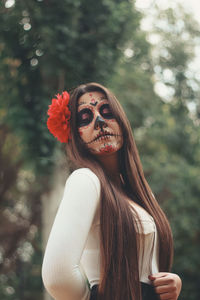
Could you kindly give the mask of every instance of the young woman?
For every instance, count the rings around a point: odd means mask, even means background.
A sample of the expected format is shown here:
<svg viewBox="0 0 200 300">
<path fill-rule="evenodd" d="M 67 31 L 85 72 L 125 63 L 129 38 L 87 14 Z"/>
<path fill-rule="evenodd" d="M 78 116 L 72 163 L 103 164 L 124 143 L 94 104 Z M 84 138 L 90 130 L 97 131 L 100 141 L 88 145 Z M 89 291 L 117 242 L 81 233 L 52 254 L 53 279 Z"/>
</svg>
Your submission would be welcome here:
<svg viewBox="0 0 200 300">
<path fill-rule="evenodd" d="M 89 83 L 76 88 L 70 96 L 66 91 L 53 100 L 48 112 L 49 116 L 47 124 L 50 131 L 62 142 L 66 143 L 68 157 L 76 170 L 70 175 L 66 183 L 63 198 L 61 202 L 52 228 L 46 249 L 42 269 L 44 285 L 55 300 L 154 300 L 159 299 L 174 300 L 178 298 L 181 288 L 181 281 L 178 275 L 169 272 L 172 264 L 173 248 L 172 233 L 166 217 L 156 200 L 144 176 L 140 160 L 129 122 L 121 106 L 115 97 L 108 89 L 97 83 Z"/>
</svg>

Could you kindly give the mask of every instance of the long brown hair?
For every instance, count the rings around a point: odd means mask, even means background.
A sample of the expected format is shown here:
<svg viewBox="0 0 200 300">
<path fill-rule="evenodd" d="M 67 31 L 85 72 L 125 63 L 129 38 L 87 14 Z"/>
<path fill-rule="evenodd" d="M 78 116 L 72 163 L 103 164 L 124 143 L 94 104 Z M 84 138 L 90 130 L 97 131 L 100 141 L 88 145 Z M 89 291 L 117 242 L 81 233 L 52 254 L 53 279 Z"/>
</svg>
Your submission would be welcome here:
<svg viewBox="0 0 200 300">
<path fill-rule="evenodd" d="M 99 178 L 101 185 L 100 214 L 101 260 L 101 270 L 99 288 L 99 299 L 102 300 L 141 300 L 141 295 L 139 279 L 138 255 L 141 250 L 140 242 L 137 234 L 138 230 L 137 225 L 133 217 L 133 212 L 128 201 L 125 201 L 97 158 L 89 152 L 79 135 L 77 125 L 77 107 L 78 99 L 84 94 L 88 92 L 97 91 L 102 92 L 108 100 L 112 111 L 123 133 L 123 145 L 119 152 L 120 172 L 124 182 L 125 192 L 131 199 L 145 209 L 154 219 L 158 231 L 159 249 L 159 271 L 169 271 L 171 267 L 173 255 L 173 245 L 171 229 L 164 213 L 157 202 L 145 178 L 138 152 L 133 136 L 130 124 L 121 106 L 115 97 L 108 89 L 101 85 L 96 83 L 89 83 L 81 85 L 75 89 L 71 95 L 69 104 L 71 112 L 71 118 L 70 122 L 71 130 L 71 139 L 67 146 L 67 153 L 69 158 L 73 163 L 76 168 L 85 167 L 90 168 Z"/>
</svg>

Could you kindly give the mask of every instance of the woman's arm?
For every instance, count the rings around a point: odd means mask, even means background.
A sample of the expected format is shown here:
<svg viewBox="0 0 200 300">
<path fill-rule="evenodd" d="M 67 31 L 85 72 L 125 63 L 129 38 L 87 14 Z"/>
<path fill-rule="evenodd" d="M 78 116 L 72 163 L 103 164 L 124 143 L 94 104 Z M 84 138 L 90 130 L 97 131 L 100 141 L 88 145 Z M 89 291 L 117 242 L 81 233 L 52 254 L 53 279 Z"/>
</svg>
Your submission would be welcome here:
<svg viewBox="0 0 200 300">
<path fill-rule="evenodd" d="M 59 300 L 88 300 L 90 292 L 86 282 L 86 279 L 79 268 L 79 264 L 81 257 L 88 235 L 90 228 L 92 224 L 99 200 L 100 190 L 100 183 L 95 174 L 88 169 L 79 169 L 72 173 L 72 174 L 68 179 L 65 186 L 64 195 L 59 207 L 48 241 L 44 257 L 42 268 L 42 276 L 45 287 L 54 299 Z"/>
<path fill-rule="evenodd" d="M 159 272 L 159 273 L 152 275 L 149 276 L 149 278 L 152 282 L 152 283 L 155 288 L 156 293 L 159 295 L 159 299 L 164 300 L 177 300 L 179 296 L 181 290 L 182 284 L 182 282 L 180 278 L 177 274 L 164 272 Z"/>
</svg>

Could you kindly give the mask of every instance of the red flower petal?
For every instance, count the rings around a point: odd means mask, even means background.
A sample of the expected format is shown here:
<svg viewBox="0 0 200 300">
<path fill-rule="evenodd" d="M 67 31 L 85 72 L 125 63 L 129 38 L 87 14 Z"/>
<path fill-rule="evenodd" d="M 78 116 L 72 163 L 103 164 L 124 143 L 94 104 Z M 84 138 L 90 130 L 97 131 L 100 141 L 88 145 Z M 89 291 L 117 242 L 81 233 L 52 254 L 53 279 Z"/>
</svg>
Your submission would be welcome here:
<svg viewBox="0 0 200 300">
<path fill-rule="evenodd" d="M 56 95 L 57 99 L 52 99 L 52 103 L 49 107 L 47 113 L 49 117 L 47 121 L 47 126 L 49 130 L 59 141 L 63 143 L 67 143 L 70 135 L 70 131 L 69 122 L 71 114 L 71 113 L 68 107 L 70 96 L 66 91 L 64 91 L 61 96 L 60 94 Z"/>
</svg>

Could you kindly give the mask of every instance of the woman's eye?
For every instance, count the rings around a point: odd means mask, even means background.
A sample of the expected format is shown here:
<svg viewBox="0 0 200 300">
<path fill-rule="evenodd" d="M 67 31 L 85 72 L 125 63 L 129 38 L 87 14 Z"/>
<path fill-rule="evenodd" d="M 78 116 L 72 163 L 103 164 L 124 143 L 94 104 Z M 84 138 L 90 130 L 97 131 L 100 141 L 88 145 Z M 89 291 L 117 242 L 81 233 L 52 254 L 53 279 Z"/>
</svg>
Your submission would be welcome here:
<svg viewBox="0 0 200 300">
<path fill-rule="evenodd" d="M 104 117 L 106 119 L 113 119 L 114 117 L 109 105 L 110 104 L 103 104 L 100 109 L 100 112 L 103 118 Z"/>
<path fill-rule="evenodd" d="M 93 114 L 91 110 L 89 109 L 84 109 L 78 112 L 78 126 L 80 127 L 88 125 L 92 121 L 93 117 Z"/>
<path fill-rule="evenodd" d="M 88 113 L 84 113 L 83 112 L 82 117 L 83 122 L 85 119 L 85 121 L 89 119 L 89 114 Z"/>
</svg>

